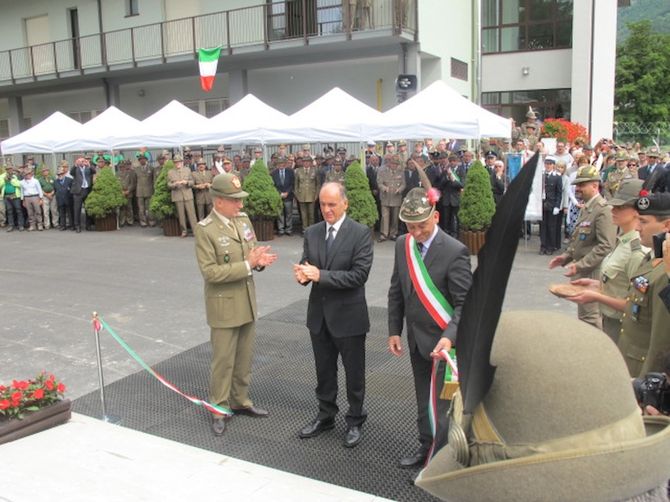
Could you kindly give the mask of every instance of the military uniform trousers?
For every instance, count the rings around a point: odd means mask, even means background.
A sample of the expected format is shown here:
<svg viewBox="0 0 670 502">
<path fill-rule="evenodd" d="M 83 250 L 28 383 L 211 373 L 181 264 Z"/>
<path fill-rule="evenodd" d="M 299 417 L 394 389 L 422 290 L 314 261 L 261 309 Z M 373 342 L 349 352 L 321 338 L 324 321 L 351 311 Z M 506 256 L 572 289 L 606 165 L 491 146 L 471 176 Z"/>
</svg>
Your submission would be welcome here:
<svg viewBox="0 0 670 502">
<path fill-rule="evenodd" d="M 239 408 L 251 407 L 253 403 L 249 397 L 249 388 L 251 377 L 251 370 L 256 333 L 254 320 L 241 326 L 229 328 L 211 328 L 212 357 L 210 371 L 210 402 L 226 407 Z"/>
<path fill-rule="evenodd" d="M 399 212 L 400 206 L 393 206 L 381 205 L 381 228 L 380 232 L 383 237 L 397 237 L 398 233 Z"/>
<path fill-rule="evenodd" d="M 52 191 L 50 200 L 45 194 L 42 205 L 44 228 L 48 230 L 51 226 L 56 227 L 58 223 L 58 206 L 55 194 L 56 193 Z"/>
<path fill-rule="evenodd" d="M 133 225 L 134 221 L 133 201 L 134 197 L 134 193 L 129 193 L 126 197 L 126 203 L 119 208 L 119 225 L 122 226 L 126 224 L 129 225 Z"/>
<path fill-rule="evenodd" d="M 188 222 L 191 228 L 191 229 L 195 229 L 195 225 L 197 224 L 197 219 L 196 217 L 194 203 L 192 199 L 190 200 L 175 201 L 180 226 L 182 233 L 187 233 L 186 217 L 188 217 Z"/>
<path fill-rule="evenodd" d="M 204 219 L 212 210 L 212 201 L 211 196 L 209 193 L 209 189 L 194 189 L 195 197 L 195 201 L 197 212 L 198 220 Z"/>
<path fill-rule="evenodd" d="M 591 303 L 578 304 L 578 317 L 579 319 L 592 325 L 599 329 L 602 329 L 602 318 L 598 302 L 589 302 Z M 597 269 L 590 273 L 582 273 L 578 272 L 572 279 L 586 278 L 591 279 L 600 279 L 601 275 L 599 266 Z"/>
<path fill-rule="evenodd" d="M 147 226 L 147 223 L 154 227 L 155 221 L 149 210 L 150 204 L 151 196 L 136 196 L 137 210 L 137 218 L 141 226 Z"/>
<path fill-rule="evenodd" d="M 315 202 L 299 202 L 299 206 L 303 228 L 303 230 L 315 223 Z"/>
</svg>

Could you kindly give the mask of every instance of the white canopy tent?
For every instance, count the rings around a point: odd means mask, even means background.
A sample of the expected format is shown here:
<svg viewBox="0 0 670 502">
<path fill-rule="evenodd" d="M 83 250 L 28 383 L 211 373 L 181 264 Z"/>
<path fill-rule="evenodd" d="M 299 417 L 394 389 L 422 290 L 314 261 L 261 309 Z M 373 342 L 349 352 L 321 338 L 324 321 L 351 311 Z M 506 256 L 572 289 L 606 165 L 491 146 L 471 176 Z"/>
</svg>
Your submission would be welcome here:
<svg viewBox="0 0 670 502">
<path fill-rule="evenodd" d="M 470 101 L 442 81 L 437 81 L 411 98 L 384 113 L 381 121 L 367 131 L 369 137 L 378 139 L 389 138 L 400 138 L 415 139 L 429 137 L 435 138 L 442 137 L 465 139 L 478 139 L 482 137 L 496 137 L 507 138 L 511 137 L 511 121 L 490 112 Z"/>
<path fill-rule="evenodd" d="M 265 129 L 264 136 L 265 142 L 270 143 L 288 142 L 292 143 L 337 141 L 358 142 L 367 139 L 367 130 L 370 125 L 379 124 L 382 120 L 383 114 L 336 87 L 283 121 L 270 122 Z"/>
<path fill-rule="evenodd" d="M 61 146 L 69 151 L 78 150 L 102 150 L 109 151 L 118 150 L 135 145 L 142 132 L 141 122 L 111 105 L 106 110 L 89 121 L 82 126 L 77 137 Z"/>
<path fill-rule="evenodd" d="M 125 143 L 125 148 L 132 148 L 144 146 L 153 148 L 158 147 L 177 147 L 188 144 L 188 140 L 192 130 L 203 130 L 209 125 L 208 119 L 177 101 L 173 99 L 171 102 L 141 122 L 142 134 L 134 139 L 129 137 Z"/>
<path fill-rule="evenodd" d="M 268 122 L 275 122 L 288 120 L 288 116 L 263 102 L 252 94 L 247 95 L 227 109 L 211 118 L 201 127 L 192 131 L 191 135 L 186 138 L 186 144 L 190 145 L 252 143 L 265 143 L 263 128 Z"/>
<path fill-rule="evenodd" d="M 3 154 L 28 153 L 53 153 L 70 151 L 70 147 L 63 144 L 69 142 L 71 139 L 80 135 L 80 131 L 83 126 L 78 122 L 60 112 L 55 112 L 44 120 L 27 130 L 17 135 L 3 141 L 0 145 Z"/>
</svg>

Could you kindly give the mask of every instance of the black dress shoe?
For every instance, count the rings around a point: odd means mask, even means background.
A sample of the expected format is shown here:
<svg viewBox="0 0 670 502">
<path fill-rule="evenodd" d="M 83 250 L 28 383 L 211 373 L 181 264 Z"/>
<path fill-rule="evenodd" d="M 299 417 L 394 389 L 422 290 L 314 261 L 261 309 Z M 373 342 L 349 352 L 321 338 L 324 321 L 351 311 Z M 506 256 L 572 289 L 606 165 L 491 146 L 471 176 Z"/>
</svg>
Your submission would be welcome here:
<svg viewBox="0 0 670 502">
<path fill-rule="evenodd" d="M 322 420 L 317 418 L 302 428 L 299 432 L 299 437 L 303 439 L 315 437 L 319 435 L 323 432 L 327 430 L 333 429 L 335 424 L 333 419 L 327 420 Z"/>
<path fill-rule="evenodd" d="M 344 446 L 348 448 L 352 448 L 356 446 L 361 442 L 362 438 L 362 430 L 360 426 L 349 426 L 345 434 Z"/>
<path fill-rule="evenodd" d="M 232 408 L 233 412 L 237 415 L 244 415 L 253 417 L 258 418 L 266 418 L 270 413 L 266 410 L 252 406 L 245 408 Z"/>
<path fill-rule="evenodd" d="M 212 416 L 212 430 L 215 436 L 221 436 L 225 432 L 226 426 L 226 419 L 222 416 Z"/>
<path fill-rule="evenodd" d="M 407 468 L 421 466 L 425 463 L 427 456 L 427 451 L 419 448 L 414 454 L 407 456 L 401 458 L 399 462 L 400 467 Z"/>
</svg>

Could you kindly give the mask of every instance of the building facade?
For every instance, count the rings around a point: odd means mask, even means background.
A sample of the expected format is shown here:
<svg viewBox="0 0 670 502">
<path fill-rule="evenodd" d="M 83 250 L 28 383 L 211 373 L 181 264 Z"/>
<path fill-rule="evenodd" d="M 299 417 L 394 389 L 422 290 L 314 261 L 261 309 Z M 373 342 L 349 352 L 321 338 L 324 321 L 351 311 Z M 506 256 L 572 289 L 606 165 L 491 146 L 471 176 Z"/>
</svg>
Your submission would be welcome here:
<svg viewBox="0 0 670 502">
<path fill-rule="evenodd" d="M 0 1 L 0 138 L 14 135 L 58 110 L 84 122 L 112 104 L 141 120 L 175 98 L 205 116 L 212 116 L 250 92 L 285 113 L 293 113 L 336 85 L 382 112 L 406 97 L 395 88 L 398 74 L 416 75 L 419 90 L 440 78 L 464 95 L 503 115 L 522 119 L 529 105 L 539 110 L 542 117 L 563 116 L 589 126 L 595 136 L 611 136 L 615 58 L 616 0 L 545 0 L 386 0 L 38 0 Z M 213 91 L 206 93 L 199 88 L 197 48 L 222 46 L 216 82 Z"/>
</svg>

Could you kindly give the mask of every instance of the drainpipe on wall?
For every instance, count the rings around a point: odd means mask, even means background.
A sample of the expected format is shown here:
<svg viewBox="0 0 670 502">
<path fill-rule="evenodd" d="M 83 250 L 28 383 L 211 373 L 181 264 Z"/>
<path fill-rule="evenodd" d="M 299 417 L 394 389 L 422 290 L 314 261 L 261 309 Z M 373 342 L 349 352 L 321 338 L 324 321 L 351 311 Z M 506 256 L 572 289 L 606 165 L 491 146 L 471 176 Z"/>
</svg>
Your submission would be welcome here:
<svg viewBox="0 0 670 502">
<path fill-rule="evenodd" d="M 481 105 L 481 82 L 482 78 L 481 73 L 482 47 L 481 49 L 481 0 L 472 0 L 472 50 L 472 85 L 471 98 L 476 104 Z"/>
<path fill-rule="evenodd" d="M 102 6 L 102 0 L 97 0 L 98 16 L 99 32 L 101 35 L 104 31 L 103 25 Z"/>
</svg>

